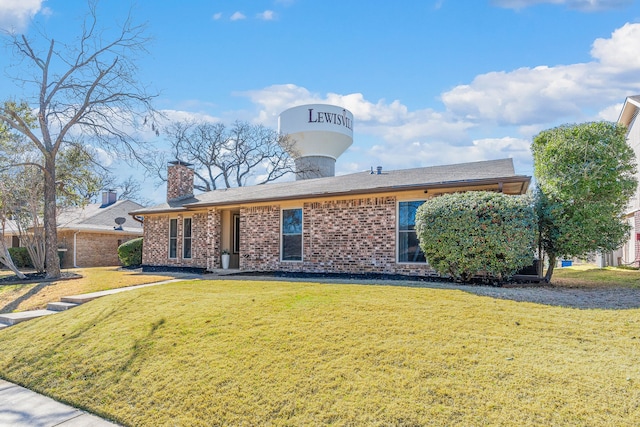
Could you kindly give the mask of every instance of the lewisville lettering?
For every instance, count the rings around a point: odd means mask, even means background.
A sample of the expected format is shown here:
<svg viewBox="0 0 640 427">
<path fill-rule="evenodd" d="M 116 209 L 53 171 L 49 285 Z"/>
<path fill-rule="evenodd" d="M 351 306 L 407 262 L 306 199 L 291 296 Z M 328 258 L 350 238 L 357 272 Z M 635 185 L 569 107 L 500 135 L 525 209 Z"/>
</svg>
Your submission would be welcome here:
<svg viewBox="0 0 640 427">
<path fill-rule="evenodd" d="M 321 111 L 314 112 L 313 108 L 308 109 L 309 113 L 309 123 L 329 123 L 345 127 L 352 130 L 352 121 L 346 114 L 346 110 L 343 110 L 343 114 L 339 114 L 330 112 L 319 112 Z"/>
</svg>

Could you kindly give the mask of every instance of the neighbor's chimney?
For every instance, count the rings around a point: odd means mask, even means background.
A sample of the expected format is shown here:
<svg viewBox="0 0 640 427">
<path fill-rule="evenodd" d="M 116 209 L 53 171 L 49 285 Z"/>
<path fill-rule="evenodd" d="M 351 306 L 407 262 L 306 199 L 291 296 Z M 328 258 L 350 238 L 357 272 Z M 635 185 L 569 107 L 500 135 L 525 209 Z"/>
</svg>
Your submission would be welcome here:
<svg viewBox="0 0 640 427">
<path fill-rule="evenodd" d="M 117 194 L 115 190 L 113 190 L 109 189 L 102 192 L 102 203 L 101 207 L 105 207 L 110 205 L 116 202 L 117 200 Z"/>
<path fill-rule="evenodd" d="M 169 163 L 167 179 L 167 201 L 175 201 L 193 196 L 194 184 L 194 171 L 190 168 L 191 164 L 180 161 L 173 161 Z"/>
</svg>

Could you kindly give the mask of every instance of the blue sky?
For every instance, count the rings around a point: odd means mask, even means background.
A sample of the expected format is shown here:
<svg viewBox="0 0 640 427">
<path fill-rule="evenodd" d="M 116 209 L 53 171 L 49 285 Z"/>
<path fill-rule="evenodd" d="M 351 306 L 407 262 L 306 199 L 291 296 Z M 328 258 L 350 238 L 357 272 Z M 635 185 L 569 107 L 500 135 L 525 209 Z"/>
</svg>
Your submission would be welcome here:
<svg viewBox="0 0 640 427">
<path fill-rule="evenodd" d="M 626 96 L 640 94 L 640 0 L 487 0 L 359 1 L 257 0 L 177 1 L 137 0 L 132 8 L 135 21 L 148 23 L 148 33 L 152 38 L 148 56 L 139 58 L 139 78 L 160 94 L 154 105 L 172 119 L 191 118 L 221 121 L 248 120 L 276 128 L 278 114 L 286 108 L 306 103 L 332 103 L 348 108 L 354 115 L 354 145 L 337 160 L 336 169 L 339 174 L 365 170 L 378 165 L 393 169 L 512 157 L 520 174 L 533 174 L 529 145 L 533 136 L 544 129 L 561 124 L 605 119 L 615 121 Z M 49 34 L 61 40 L 75 35 L 87 4 L 84 0 L 0 0 L 0 27 L 33 32 L 32 19 L 42 23 Z M 131 4 L 104 0 L 97 6 L 102 22 L 108 26 L 122 20 Z M 0 82 L 0 99 L 19 96 L 21 91 L 4 78 Z M 149 198 L 161 203 L 166 191 L 146 179 Z M 0 57 L 0 67 L 4 71 L 11 61 L 5 50 Z M 132 169 L 113 163 L 119 174 L 130 174 Z M 151 138 L 160 151 L 166 145 L 161 138 Z"/>
</svg>

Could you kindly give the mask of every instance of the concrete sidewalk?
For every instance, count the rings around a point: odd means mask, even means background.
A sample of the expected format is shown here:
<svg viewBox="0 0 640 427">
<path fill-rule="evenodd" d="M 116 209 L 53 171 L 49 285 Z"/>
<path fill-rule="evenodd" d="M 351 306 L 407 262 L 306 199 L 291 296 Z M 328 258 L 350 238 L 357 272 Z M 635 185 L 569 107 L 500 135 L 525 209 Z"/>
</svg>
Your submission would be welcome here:
<svg viewBox="0 0 640 427">
<path fill-rule="evenodd" d="M 0 379 L 0 427 L 51 427 L 55 426 L 74 427 L 113 427 L 117 425 L 75 408 L 66 405 L 22 387 Z"/>
</svg>

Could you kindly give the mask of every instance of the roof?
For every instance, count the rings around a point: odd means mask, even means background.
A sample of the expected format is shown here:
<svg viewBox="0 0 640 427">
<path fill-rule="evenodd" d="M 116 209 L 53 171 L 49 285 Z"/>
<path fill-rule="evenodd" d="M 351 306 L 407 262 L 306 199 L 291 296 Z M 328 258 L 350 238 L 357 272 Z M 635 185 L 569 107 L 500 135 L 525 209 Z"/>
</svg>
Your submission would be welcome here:
<svg viewBox="0 0 640 427">
<path fill-rule="evenodd" d="M 637 115 L 640 108 L 640 94 L 635 96 L 630 96 L 626 98 L 617 123 L 623 124 L 628 127 L 629 127 Z"/>
<path fill-rule="evenodd" d="M 124 218 L 126 222 L 122 225 L 122 231 L 132 233 L 142 234 L 142 224 L 134 220 L 128 215 L 130 211 L 143 208 L 141 204 L 128 200 L 121 200 L 109 205 L 104 206 L 100 204 L 89 204 L 83 207 L 67 208 L 59 211 L 57 216 L 58 230 L 63 230 L 65 229 L 79 231 L 108 232 L 113 232 L 118 226 L 115 221 L 116 218 Z"/>
<path fill-rule="evenodd" d="M 219 206 L 321 197 L 403 191 L 443 187 L 477 185 L 501 182 L 509 182 L 520 183 L 519 192 L 526 191 L 531 177 L 515 174 L 512 158 L 496 160 L 390 171 L 385 171 L 381 174 L 366 172 L 345 175 L 288 182 L 283 182 L 252 186 L 215 190 L 184 199 L 130 212 L 133 215 L 141 215 L 184 210 L 202 207 Z"/>
</svg>

